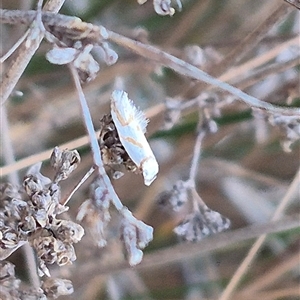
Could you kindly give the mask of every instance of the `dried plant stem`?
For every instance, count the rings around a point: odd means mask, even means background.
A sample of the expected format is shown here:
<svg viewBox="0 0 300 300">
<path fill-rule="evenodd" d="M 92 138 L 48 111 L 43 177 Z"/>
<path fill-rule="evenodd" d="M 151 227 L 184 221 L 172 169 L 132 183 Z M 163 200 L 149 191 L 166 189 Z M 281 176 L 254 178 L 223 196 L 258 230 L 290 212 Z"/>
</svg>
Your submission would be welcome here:
<svg viewBox="0 0 300 300">
<path fill-rule="evenodd" d="M 299 37 L 295 37 L 285 42 L 280 44 L 266 52 L 254 58 L 239 66 L 235 67 L 232 68 L 218 78 L 223 81 L 230 81 L 235 78 L 239 78 L 238 77 L 255 68 L 259 67 L 264 64 L 277 57 L 276 56 L 284 50 L 290 48 L 288 47 L 297 46 L 299 43 Z"/>
<path fill-rule="evenodd" d="M 199 80 L 219 88 L 243 100 L 248 105 L 254 108 L 262 109 L 271 112 L 286 115 L 293 115 L 300 116 L 300 108 L 285 108 L 270 104 L 270 103 L 262 101 L 254 97 L 249 95 L 238 89 L 213 77 L 194 66 L 183 61 L 150 45 L 145 45 L 137 41 L 125 37 L 113 32 L 109 31 L 109 39 L 117 44 L 129 49 L 138 54 L 146 58 L 157 62 L 171 69 L 184 76 Z"/>
<path fill-rule="evenodd" d="M 274 289 L 267 291 L 263 291 L 245 296 L 244 294 L 242 298 L 241 297 L 240 299 L 241 295 L 237 295 L 239 296 L 233 299 L 238 300 L 243 299 L 248 300 L 259 299 L 268 300 L 289 299 L 299 299 L 299 288 L 296 283 L 296 285 L 292 287 Z"/>
<path fill-rule="evenodd" d="M 300 10 L 300 4 L 299 0 L 284 0 L 284 1 L 293 6 L 299 10 Z"/>
<path fill-rule="evenodd" d="M 79 77 L 77 71 L 74 66 L 70 65 L 71 72 L 76 88 L 79 98 L 83 117 L 85 126 L 88 134 L 93 155 L 93 159 L 95 164 L 97 168 L 96 171 L 103 180 L 108 191 L 111 197 L 111 200 L 113 204 L 118 211 L 122 211 L 123 205 L 116 193 L 111 183 L 109 178 L 106 173 L 101 156 L 101 152 L 98 144 L 98 140 L 96 134 L 93 124 L 91 116 L 86 99 L 81 86 Z"/>
<path fill-rule="evenodd" d="M 218 77 L 225 72 L 228 68 L 232 68 L 233 65 L 237 63 L 257 45 L 263 38 L 270 29 L 283 18 L 283 17 L 292 10 L 284 3 L 279 3 L 275 9 L 270 13 L 268 17 L 263 20 L 261 24 L 260 24 L 250 33 L 230 52 L 224 57 L 221 62 L 216 65 L 212 66 L 209 71 L 210 74 L 215 77 Z M 204 86 L 202 82 L 200 82 L 184 93 L 187 97 L 187 94 L 195 96 L 199 94 L 203 90 Z"/>
<path fill-rule="evenodd" d="M 280 107 L 260 100 L 252 96 L 251 96 L 236 88 L 209 75 L 196 67 L 189 64 L 175 57 L 156 48 L 125 37 L 111 31 L 107 31 L 109 35 L 108 39 L 120 45 L 129 49 L 145 58 L 150 59 L 172 69 L 181 75 L 196 79 L 217 87 L 234 95 L 243 100 L 247 105 L 272 112 L 287 115 L 295 115 L 300 116 L 300 109 L 296 108 Z M 64 16 L 59 15 L 60 19 L 60 26 L 64 26 L 62 20 Z M 26 12 L 22 17 L 29 19 L 29 12 Z M 97 35 L 93 36 L 95 40 L 94 43 L 97 43 Z M 52 22 L 55 22 L 55 15 L 53 15 Z M 2 21 L 13 20 L 2 18 Z M 21 16 L 21 12 L 15 12 L 20 16 Z M 69 20 L 71 17 L 64 17 Z M 90 26 L 88 30 L 92 30 Z M 6 91 L 7 87 L 3 90 Z"/>
<path fill-rule="evenodd" d="M 284 62 L 276 63 L 267 66 L 251 74 L 246 78 L 236 83 L 236 86 L 241 89 L 244 89 L 260 81 L 273 74 L 277 74 L 281 72 L 285 71 L 299 65 L 300 61 L 300 56 L 297 57 L 292 59 Z"/>
<path fill-rule="evenodd" d="M 239 283 L 245 274 L 249 270 L 249 266 L 255 258 L 257 253 L 263 244 L 268 234 L 262 234 L 256 241 L 251 248 L 247 255 L 234 274 L 229 283 L 223 292 L 219 299 L 220 300 L 226 300 L 230 299 L 233 293 L 237 287 Z M 289 202 L 296 194 L 299 190 L 300 182 L 300 168 L 296 174 L 294 179 L 285 195 L 282 199 L 279 205 L 275 211 L 271 221 L 277 221 L 282 215 L 286 207 Z"/>
<path fill-rule="evenodd" d="M 91 167 L 88 171 L 81 179 L 72 190 L 64 199 L 62 199 L 61 203 L 62 205 L 66 205 L 69 201 L 71 198 L 75 193 L 82 185 L 93 173 L 95 171 L 95 167 Z"/>
<path fill-rule="evenodd" d="M 9 134 L 9 125 L 7 117 L 6 107 L 4 106 L 0 108 L 1 131 L 1 144 L 3 148 L 3 152 L 6 163 L 12 163 L 15 161 L 14 152 L 13 146 Z M 27 264 L 27 268 L 30 281 L 35 288 L 40 288 L 40 283 L 39 278 L 37 272 L 37 267 L 33 250 L 28 243 L 25 243 L 23 248 L 24 254 Z M 17 171 L 15 171 L 9 174 L 9 179 L 10 183 L 16 186 L 20 186 L 19 177 Z"/>
<path fill-rule="evenodd" d="M 196 141 L 194 146 L 194 150 L 191 164 L 189 176 L 189 181 L 192 187 L 195 187 L 195 183 L 197 174 L 197 171 L 201 154 L 201 152 L 202 142 L 205 135 L 205 132 L 202 130 L 200 130 L 197 135 Z"/>
<path fill-rule="evenodd" d="M 297 250 L 296 253 L 284 259 L 281 264 L 277 264 L 267 273 L 268 274 L 264 273 L 260 276 L 256 278 L 243 289 L 242 289 L 240 293 L 245 295 L 250 293 L 254 293 L 269 286 L 270 286 L 279 279 L 279 277 L 283 276 L 291 270 L 293 270 L 299 263 L 299 253 Z M 299 251 L 299 246 L 298 249 Z"/>
<path fill-rule="evenodd" d="M 3 55 L 0 59 L 0 63 L 4 63 L 17 49 L 23 42 L 27 37 L 29 33 L 29 30 L 27 30 L 19 40 L 18 38 L 18 41 L 9 49 L 7 53 Z"/>
<path fill-rule="evenodd" d="M 197 257 L 203 254 L 219 249 L 224 249 L 225 247 L 229 247 L 246 240 L 254 238 L 261 235 L 263 233 L 268 234 L 288 230 L 299 227 L 299 218 L 297 213 L 295 215 L 283 218 L 277 221 L 273 221 L 265 224 L 257 224 L 244 228 L 239 229 L 232 231 L 223 232 L 206 238 L 201 242 L 194 244 L 188 243 L 180 244 L 152 252 L 144 255 L 143 261 L 135 267 L 138 270 L 155 268 L 156 267 L 161 267 L 185 260 Z M 93 276 L 101 274 L 110 274 L 128 268 L 128 264 L 124 262 L 106 266 L 101 266 L 102 262 L 101 261 L 97 262 L 94 261 L 91 263 L 80 266 L 82 276 Z"/>
<path fill-rule="evenodd" d="M 226 55 L 224 59 L 216 67 L 214 72 L 212 69 L 212 76 L 219 76 L 230 67 L 231 67 L 242 59 L 251 50 L 256 46 L 269 31 L 272 27 L 280 21 L 291 11 L 290 7 L 284 3 L 279 3 L 275 9 L 270 12 L 269 16 L 264 19 L 261 24 L 260 24 L 239 43 L 230 53 Z"/>
<path fill-rule="evenodd" d="M 39 26 L 35 26 L 34 21 L 31 28 L 30 28 L 26 39 L 23 40 L 19 47 L 17 51 L 17 55 L 7 68 L 7 71 L 1 82 L 1 106 L 6 101 L 19 80 L 25 69 L 38 48 L 43 38 L 44 33 Z M 65 0 L 48 0 L 43 9 L 50 12 L 57 13 L 63 4 Z"/>
</svg>

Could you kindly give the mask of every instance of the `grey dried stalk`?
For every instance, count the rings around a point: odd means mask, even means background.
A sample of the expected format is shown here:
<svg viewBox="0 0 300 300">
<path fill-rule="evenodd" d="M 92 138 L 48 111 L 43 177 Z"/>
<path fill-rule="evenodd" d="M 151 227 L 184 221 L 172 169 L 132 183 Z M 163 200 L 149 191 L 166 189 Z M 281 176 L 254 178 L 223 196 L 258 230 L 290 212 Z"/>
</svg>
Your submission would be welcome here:
<svg viewBox="0 0 300 300">
<path fill-rule="evenodd" d="M 108 30 L 105 31 L 108 35 L 108 40 L 129 49 L 134 52 L 146 58 L 157 62 L 167 67 L 172 69 L 181 75 L 195 79 L 217 87 L 239 98 L 246 104 L 253 108 L 257 108 L 279 114 L 300 116 L 300 108 L 280 107 L 260 100 L 230 85 L 215 78 L 195 67 L 167 53 L 149 45 L 145 45 L 141 42 L 135 41 Z M 81 26 L 90 28 L 89 29 L 84 37 L 88 36 L 92 44 L 96 44 L 99 43 L 99 36 L 96 36 L 96 41 L 94 35 L 88 35 L 91 28 L 97 28 L 96 26 L 82 22 L 78 18 L 74 18 L 75 23 L 77 28 Z M 70 32 L 70 18 L 67 23 L 62 22 L 65 16 L 59 15 L 58 23 L 60 26 L 59 32 Z M 35 12 L 29 11 L 23 13 L 19 11 L 15 12 L 16 15 L 24 20 L 30 20 L 33 16 Z M 0 11 L 3 14 L 2 19 L 3 22 L 12 22 L 17 21 L 13 18 L 7 16 L 7 11 L 1 9 Z M 45 27 L 46 29 L 47 24 L 43 13 L 42 18 Z M 51 22 L 55 22 L 57 16 L 53 15 Z M 95 32 L 101 32 L 98 27 Z M 101 36 L 102 41 L 103 36 Z"/>
<path fill-rule="evenodd" d="M 1 82 L 1 106 L 7 100 L 12 91 L 19 80 L 28 64 L 38 48 L 43 38 L 44 34 L 39 27 L 33 23 L 31 28 L 30 28 L 26 38 L 20 45 L 17 51 L 17 55 L 7 68 L 7 72 L 3 78 Z M 50 12 L 57 13 L 60 9 L 65 1 L 66 0 L 48 0 L 43 9 Z M 33 20 L 37 13 L 33 11 L 33 19 L 29 23 L 33 22 Z M 0 15 L 2 16 L 3 11 L 1 9 Z"/>
<path fill-rule="evenodd" d="M 122 219 L 121 234 L 124 246 L 127 252 L 130 265 L 135 265 L 141 262 L 143 254 L 142 250 L 153 238 L 153 228 L 136 219 L 126 207 L 124 207 L 121 201 L 116 193 L 108 176 L 105 170 L 98 141 L 86 99 L 82 89 L 79 76 L 75 67 L 71 64 L 69 65 L 79 98 L 81 106 L 84 123 L 90 139 L 90 143 L 93 155 L 93 159 L 95 164 L 95 170 L 99 183 L 95 190 L 94 201 L 88 200 L 81 206 L 81 210 L 79 213 L 79 219 L 86 218 L 92 226 L 92 230 L 96 234 L 98 246 L 103 246 L 107 243 L 104 234 L 104 230 L 110 218 L 108 210 L 110 203 L 112 203 L 118 212 Z M 88 214 L 90 210 L 94 211 L 92 217 Z M 99 194 L 96 193 L 98 189 Z"/>
</svg>

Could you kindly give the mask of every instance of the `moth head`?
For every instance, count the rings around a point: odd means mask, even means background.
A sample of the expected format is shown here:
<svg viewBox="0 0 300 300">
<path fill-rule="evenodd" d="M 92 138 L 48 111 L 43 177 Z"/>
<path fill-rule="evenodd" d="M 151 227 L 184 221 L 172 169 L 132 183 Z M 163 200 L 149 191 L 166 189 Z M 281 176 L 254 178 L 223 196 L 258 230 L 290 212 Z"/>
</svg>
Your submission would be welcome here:
<svg viewBox="0 0 300 300">
<path fill-rule="evenodd" d="M 152 182 L 156 179 L 157 175 L 159 169 L 158 164 L 155 158 L 153 157 L 149 157 L 143 162 L 142 167 L 142 169 L 144 180 L 145 185 L 149 186 Z"/>
</svg>

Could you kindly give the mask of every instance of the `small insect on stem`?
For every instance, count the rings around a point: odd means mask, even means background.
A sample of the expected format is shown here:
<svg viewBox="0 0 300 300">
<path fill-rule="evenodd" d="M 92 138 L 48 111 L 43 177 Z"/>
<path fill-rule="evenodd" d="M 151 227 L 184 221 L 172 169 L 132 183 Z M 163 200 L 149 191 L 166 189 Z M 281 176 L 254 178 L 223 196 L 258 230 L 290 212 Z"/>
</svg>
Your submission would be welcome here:
<svg viewBox="0 0 300 300">
<path fill-rule="evenodd" d="M 147 140 L 145 136 L 146 128 L 148 121 L 142 111 L 138 110 L 129 98 L 127 93 L 121 90 L 115 90 L 111 96 L 111 114 L 121 142 L 129 156 L 143 174 L 145 185 L 149 186 L 155 179 L 159 169 L 158 164 Z"/>
</svg>

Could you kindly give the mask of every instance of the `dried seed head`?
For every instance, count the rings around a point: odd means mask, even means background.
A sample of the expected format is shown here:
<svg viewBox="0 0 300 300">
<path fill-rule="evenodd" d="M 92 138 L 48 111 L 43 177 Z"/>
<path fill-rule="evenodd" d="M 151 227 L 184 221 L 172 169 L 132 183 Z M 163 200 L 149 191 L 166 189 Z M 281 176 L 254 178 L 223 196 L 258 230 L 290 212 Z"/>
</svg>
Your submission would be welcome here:
<svg viewBox="0 0 300 300">
<path fill-rule="evenodd" d="M 99 143 L 104 164 L 110 166 L 114 171 L 113 175 L 119 172 L 118 167 L 122 165 L 129 171 L 136 172 L 137 168 L 135 164 L 128 155 L 119 138 L 119 136 L 114 123 L 112 119 L 111 115 L 104 115 L 100 122 L 101 122 L 99 139 Z"/>
<path fill-rule="evenodd" d="M 101 48 L 103 55 L 103 59 L 104 61 L 108 66 L 112 65 L 116 63 L 118 58 L 118 54 L 112 49 L 110 47 L 108 43 L 104 42 L 101 43 Z"/>
<path fill-rule="evenodd" d="M 184 220 L 173 230 L 177 235 L 182 236 L 185 240 L 193 242 L 197 242 L 209 235 L 224 231 L 230 227 L 230 221 L 226 218 L 217 212 L 210 209 L 206 206 L 202 204 L 203 205 L 199 205 L 199 210 L 196 211 L 186 216 Z"/>
<path fill-rule="evenodd" d="M 47 278 L 46 280 L 42 282 L 42 288 L 47 297 L 54 299 L 58 298 L 59 296 L 68 295 L 72 294 L 74 291 L 72 283 L 70 280 L 57 278 Z"/>
<path fill-rule="evenodd" d="M 33 175 L 26 175 L 23 182 L 23 186 L 25 190 L 29 197 L 31 197 L 36 193 L 42 192 L 44 188 L 44 186 L 40 180 L 37 177 Z"/>
<path fill-rule="evenodd" d="M 285 152 L 291 152 L 291 148 L 292 144 L 300 140 L 300 118 L 296 116 L 287 116 L 275 114 L 273 114 L 268 116 L 268 120 L 271 125 L 279 127 L 279 128 L 284 134 L 284 139 L 282 143 L 283 148 Z"/>
<path fill-rule="evenodd" d="M 154 8 L 157 14 L 162 15 L 170 15 L 170 16 L 174 15 L 175 11 L 175 9 L 171 7 L 171 0 L 153 0 L 153 2 Z M 180 1 L 179 2 L 180 4 Z"/>
<path fill-rule="evenodd" d="M 123 217 L 121 225 L 121 238 L 128 257 L 129 265 L 133 266 L 141 262 L 143 254 L 142 250 L 153 238 L 153 228 L 147 225 L 141 221 L 137 220 L 128 209 L 124 207 L 122 211 L 122 215 Z"/>
<path fill-rule="evenodd" d="M 59 181 L 67 179 L 71 173 L 75 170 L 80 162 L 80 158 L 79 153 L 75 150 L 67 150 L 67 149 L 62 151 L 57 147 L 55 147 L 51 155 L 50 162 L 52 167 L 55 169 L 56 173 L 54 180 L 54 182 L 59 182 Z"/>
<path fill-rule="evenodd" d="M 51 230 L 57 238 L 67 243 L 76 243 L 80 241 L 84 234 L 84 230 L 82 226 L 78 224 L 68 220 L 59 220 L 55 219 L 52 223 Z"/>
<path fill-rule="evenodd" d="M 91 199 L 86 200 L 80 207 L 77 216 L 77 221 L 84 221 L 87 225 L 87 227 L 91 234 L 95 243 L 99 247 L 103 247 L 107 244 L 105 230 L 111 218 L 109 211 L 110 203 L 111 199 L 110 198 L 109 193 L 104 184 L 103 179 L 97 178 L 91 186 Z"/>
<path fill-rule="evenodd" d="M 30 243 L 36 251 L 39 261 L 39 266 L 41 274 L 44 274 L 50 277 L 50 274 L 46 264 L 53 264 L 55 263 L 61 266 L 72 263 L 72 261 L 76 260 L 76 257 L 74 249 L 72 245 L 66 241 L 60 240 L 53 236 L 53 233 L 48 230 L 44 229 L 40 235 L 31 239 Z"/>
<path fill-rule="evenodd" d="M 170 191 L 165 191 L 159 195 L 158 200 L 158 204 L 165 208 L 170 209 L 176 212 L 180 210 L 187 201 L 188 199 L 188 186 L 185 181 L 179 180 L 178 180 Z"/>
<path fill-rule="evenodd" d="M 20 299 L 19 290 L 20 285 L 21 281 L 15 277 L 15 269 L 14 271 L 15 266 L 11 263 L 7 261 L 0 261 L 0 299 L 6 300 L 16 300 Z"/>
<path fill-rule="evenodd" d="M 20 289 L 20 298 L 18 299 L 35 300 L 47 300 L 47 298 L 42 289 L 40 288 L 30 288 L 28 289 Z"/>
<path fill-rule="evenodd" d="M 17 187 L 9 183 L 0 183 L 0 207 L 4 202 L 5 201 L 9 201 L 13 199 L 22 199 L 21 193 Z"/>
<path fill-rule="evenodd" d="M 95 206 L 92 199 L 88 199 L 80 206 L 79 211 L 77 215 L 77 221 L 83 221 L 91 234 L 96 245 L 96 246 L 101 248 L 106 246 L 107 242 L 106 235 L 106 227 L 110 220 L 110 214 L 107 208 Z"/>
</svg>

